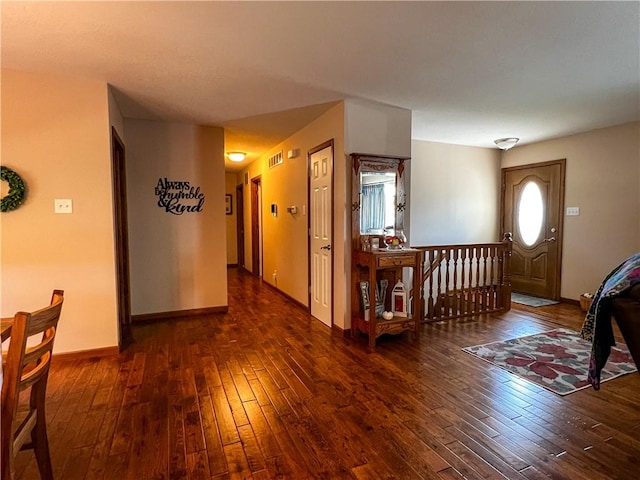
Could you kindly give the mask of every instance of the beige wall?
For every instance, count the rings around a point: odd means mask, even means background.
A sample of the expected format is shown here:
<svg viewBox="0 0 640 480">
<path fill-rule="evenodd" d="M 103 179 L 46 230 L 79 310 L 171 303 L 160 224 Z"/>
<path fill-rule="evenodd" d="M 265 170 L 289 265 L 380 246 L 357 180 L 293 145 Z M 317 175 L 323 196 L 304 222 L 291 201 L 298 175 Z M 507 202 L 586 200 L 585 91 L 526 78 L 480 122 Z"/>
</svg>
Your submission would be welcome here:
<svg viewBox="0 0 640 480">
<path fill-rule="evenodd" d="M 412 142 L 410 216 L 410 242 L 413 246 L 494 242 L 499 240 L 500 162 L 499 150 L 414 140 Z"/>
<path fill-rule="evenodd" d="M 264 236 L 263 247 L 264 280 L 303 304 L 308 306 L 308 258 L 307 151 L 329 140 L 334 139 L 334 239 L 334 322 L 343 327 L 345 315 L 345 277 L 344 272 L 345 242 L 345 210 L 346 206 L 345 183 L 346 170 L 344 155 L 344 104 L 339 104 L 268 152 L 242 172 L 238 178 L 242 179 L 248 174 L 249 184 L 244 186 L 245 254 L 246 269 L 251 269 L 251 179 L 261 175 L 263 205 L 262 212 Z M 270 170 L 267 165 L 267 159 L 282 150 L 285 157 L 283 164 Z M 286 158 L 288 150 L 299 149 L 301 155 L 293 159 Z M 269 211 L 272 203 L 278 204 L 278 217 L 274 218 Z M 287 213 L 286 208 L 294 205 L 298 207 L 298 214 Z"/>
<path fill-rule="evenodd" d="M 345 153 L 367 153 L 380 155 L 411 156 L 411 133 L 412 123 L 411 110 L 379 104 L 362 100 L 346 100 L 345 105 Z"/>
<path fill-rule="evenodd" d="M 562 268 L 561 297 L 577 300 L 582 292 L 594 292 L 609 271 L 630 255 L 640 250 L 640 124 L 636 122 L 533 144 L 516 147 L 503 153 L 502 168 L 566 158 L 566 180 L 565 207 L 580 207 L 580 216 L 565 216 Z"/>
<path fill-rule="evenodd" d="M 124 119 L 122 115 L 119 107 L 112 92 L 112 89 L 109 85 L 108 92 L 109 118 L 110 126 L 114 128 L 119 136 L 121 141 L 126 144 L 126 141 L 124 127 Z"/>
<path fill-rule="evenodd" d="M 110 148 L 109 103 L 106 83 L 59 76 L 29 74 L 2 70 L 2 163 L 19 173 L 28 187 L 27 201 L 17 210 L 1 214 L 1 269 L 2 316 L 10 316 L 19 310 L 32 310 L 48 304 L 53 289 L 65 289 L 65 300 L 54 350 L 59 353 L 113 346 L 117 344 L 117 326 Z M 54 214 L 54 198 L 73 200 L 73 214 Z"/>
<path fill-rule="evenodd" d="M 133 315 L 168 312 L 223 306 L 227 306 L 226 236 L 226 222 L 224 208 L 225 174 L 224 169 L 224 131 L 220 128 L 181 124 L 125 119 L 128 209 L 132 311 Z M 202 211 L 175 215 L 158 206 L 158 198 L 154 193 L 160 177 L 173 181 L 189 181 L 191 186 L 199 187 L 206 198 Z"/>
<path fill-rule="evenodd" d="M 226 225 L 226 240 L 227 262 L 228 265 L 234 265 L 238 263 L 237 238 L 237 206 L 236 189 L 237 183 L 236 174 L 230 173 L 225 173 L 225 194 L 229 194 L 232 195 L 232 215 L 225 215 Z"/>
</svg>

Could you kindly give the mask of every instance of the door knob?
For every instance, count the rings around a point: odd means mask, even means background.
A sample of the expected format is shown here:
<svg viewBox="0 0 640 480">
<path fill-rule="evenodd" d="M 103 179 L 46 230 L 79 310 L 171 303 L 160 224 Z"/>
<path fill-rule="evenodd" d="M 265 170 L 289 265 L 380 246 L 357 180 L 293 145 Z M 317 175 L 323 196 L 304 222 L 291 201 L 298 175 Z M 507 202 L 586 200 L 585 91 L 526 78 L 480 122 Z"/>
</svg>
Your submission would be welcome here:
<svg viewBox="0 0 640 480">
<path fill-rule="evenodd" d="M 543 242 L 555 242 L 556 240 L 556 238 L 554 237 L 549 237 L 551 238 L 546 238 L 541 241 Z"/>
<path fill-rule="evenodd" d="M 319 248 L 322 250 L 331 250 L 331 245 L 329 244 L 321 247 Z"/>
</svg>

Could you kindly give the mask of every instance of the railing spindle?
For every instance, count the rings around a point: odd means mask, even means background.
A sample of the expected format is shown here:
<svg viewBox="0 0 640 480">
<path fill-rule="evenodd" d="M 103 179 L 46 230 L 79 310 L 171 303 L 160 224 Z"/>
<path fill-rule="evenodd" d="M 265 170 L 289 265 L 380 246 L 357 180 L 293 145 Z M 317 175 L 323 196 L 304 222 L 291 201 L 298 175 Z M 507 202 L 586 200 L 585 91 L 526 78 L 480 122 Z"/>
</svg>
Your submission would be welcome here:
<svg viewBox="0 0 640 480">
<path fill-rule="evenodd" d="M 458 269 L 459 249 L 455 248 L 451 251 L 453 259 L 453 279 L 452 296 L 453 304 L 452 306 L 453 310 L 452 314 L 456 315 L 460 313 L 459 304 L 460 306 L 459 297 L 460 294 L 458 284 Z"/>
<path fill-rule="evenodd" d="M 496 282 L 495 267 L 495 263 L 497 252 L 497 247 L 489 247 L 490 257 L 490 286 L 489 290 L 490 302 L 490 310 L 496 310 L 496 297 L 495 299 L 496 291 Z"/>
<path fill-rule="evenodd" d="M 467 294 L 468 290 L 465 285 L 466 277 L 466 264 L 467 260 L 468 248 L 463 246 L 461 249 L 461 305 L 460 315 L 466 315 L 469 313 L 468 304 Z"/>
<path fill-rule="evenodd" d="M 432 247 L 414 247 L 423 251 L 422 295 L 424 316 L 427 321 L 451 319 L 491 312 L 508 310 L 510 306 L 510 278 L 509 274 L 511 247 L 510 236 L 505 235 L 504 241 L 497 243 L 465 245 L 451 245 Z"/>
</svg>

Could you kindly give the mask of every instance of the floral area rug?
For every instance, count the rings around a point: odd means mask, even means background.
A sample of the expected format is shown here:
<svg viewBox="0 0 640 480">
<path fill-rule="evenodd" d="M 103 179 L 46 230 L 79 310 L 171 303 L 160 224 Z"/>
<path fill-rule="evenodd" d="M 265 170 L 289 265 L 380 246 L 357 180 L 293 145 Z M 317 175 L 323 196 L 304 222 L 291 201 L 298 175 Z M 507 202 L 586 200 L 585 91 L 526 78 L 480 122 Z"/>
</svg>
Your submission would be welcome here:
<svg viewBox="0 0 640 480">
<path fill-rule="evenodd" d="M 463 348 L 465 352 L 469 353 L 560 395 L 566 395 L 590 386 L 587 380 L 591 343 L 582 339 L 577 332 L 567 329 L 556 329 L 547 332 L 493 343 Z M 626 346 L 618 342 L 616 347 L 612 347 L 611 354 L 601 375 L 601 383 L 622 375 L 638 371 Z"/>
</svg>

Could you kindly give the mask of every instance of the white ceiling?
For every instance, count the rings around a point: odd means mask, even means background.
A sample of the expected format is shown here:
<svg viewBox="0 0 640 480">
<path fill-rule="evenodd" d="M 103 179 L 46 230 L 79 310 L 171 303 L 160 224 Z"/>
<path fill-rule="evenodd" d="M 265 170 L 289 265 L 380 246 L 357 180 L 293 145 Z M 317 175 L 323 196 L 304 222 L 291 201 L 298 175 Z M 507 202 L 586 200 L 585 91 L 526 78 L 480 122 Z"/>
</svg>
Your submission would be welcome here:
<svg viewBox="0 0 640 480">
<path fill-rule="evenodd" d="M 247 150 L 252 160 L 340 101 L 356 97 L 413 110 L 413 138 L 492 148 L 495 138 L 518 136 L 523 144 L 640 119 L 640 2 L 89 2 L 2 2 L 2 68 L 73 75 L 106 81 L 115 87 L 123 116 L 189 122 L 226 127 L 226 150 Z"/>
</svg>

